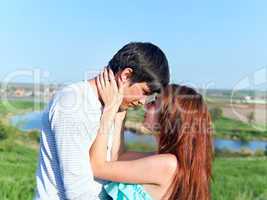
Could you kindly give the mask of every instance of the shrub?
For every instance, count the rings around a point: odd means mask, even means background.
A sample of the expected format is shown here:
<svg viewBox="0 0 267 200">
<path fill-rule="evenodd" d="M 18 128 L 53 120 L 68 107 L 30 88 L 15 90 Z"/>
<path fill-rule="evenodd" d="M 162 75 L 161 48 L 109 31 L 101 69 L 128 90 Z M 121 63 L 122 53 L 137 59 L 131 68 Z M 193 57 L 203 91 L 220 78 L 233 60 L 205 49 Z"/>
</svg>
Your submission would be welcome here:
<svg viewBox="0 0 267 200">
<path fill-rule="evenodd" d="M 261 157 L 259 156 L 264 156 L 264 150 L 256 150 L 254 154 L 254 156 Z"/>
<path fill-rule="evenodd" d="M 209 111 L 211 115 L 212 120 L 215 121 L 219 119 L 223 116 L 223 110 L 219 107 L 213 107 L 215 108 L 211 108 Z"/>
<path fill-rule="evenodd" d="M 40 132 L 36 130 L 32 130 L 34 131 L 30 131 L 28 134 L 28 136 L 31 140 L 36 141 L 39 143 L 40 139 Z"/>
<path fill-rule="evenodd" d="M 247 119 L 249 124 L 252 124 L 255 120 L 255 113 L 254 112 L 250 112 L 249 114 L 248 112 Z"/>
<path fill-rule="evenodd" d="M 5 126 L 0 122 L 0 140 L 3 140 L 8 138 L 8 133 Z"/>
</svg>

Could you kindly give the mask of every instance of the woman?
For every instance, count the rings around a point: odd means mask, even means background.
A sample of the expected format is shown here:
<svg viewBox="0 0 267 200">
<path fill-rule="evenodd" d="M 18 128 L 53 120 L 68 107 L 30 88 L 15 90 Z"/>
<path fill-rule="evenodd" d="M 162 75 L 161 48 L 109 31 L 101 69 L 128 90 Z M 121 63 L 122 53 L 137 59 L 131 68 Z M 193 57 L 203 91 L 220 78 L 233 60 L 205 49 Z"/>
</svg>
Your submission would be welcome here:
<svg viewBox="0 0 267 200">
<path fill-rule="evenodd" d="M 162 199 L 177 200 L 210 200 L 210 187 L 211 175 L 212 153 L 212 138 L 211 119 L 206 105 L 201 95 L 191 88 L 173 84 L 166 87 L 158 98 L 153 102 L 147 105 L 147 110 L 145 118 L 146 122 L 153 131 L 158 132 L 157 138 L 158 146 L 157 152 L 153 155 L 148 155 L 136 156 L 136 159 L 106 161 L 106 152 L 108 140 L 108 131 L 122 101 L 121 96 L 122 87 L 118 88 L 112 76 L 109 79 L 105 78 L 105 84 L 98 80 L 98 88 L 100 91 L 106 89 L 113 90 L 112 95 L 106 100 L 98 134 L 90 152 L 92 168 L 96 177 L 112 181 L 114 181 L 104 186 L 108 194 L 114 199 L 123 200 L 123 199 L 136 200 L 158 200 Z"/>
</svg>

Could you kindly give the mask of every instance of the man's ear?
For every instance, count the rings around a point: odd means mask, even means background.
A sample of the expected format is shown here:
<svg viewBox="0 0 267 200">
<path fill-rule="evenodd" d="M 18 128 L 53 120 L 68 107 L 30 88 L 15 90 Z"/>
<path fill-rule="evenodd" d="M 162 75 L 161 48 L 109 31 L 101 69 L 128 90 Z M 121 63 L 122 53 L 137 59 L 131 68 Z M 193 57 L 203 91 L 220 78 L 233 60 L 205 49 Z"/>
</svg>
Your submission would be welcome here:
<svg viewBox="0 0 267 200">
<path fill-rule="evenodd" d="M 128 67 L 124 69 L 119 73 L 118 74 L 118 82 L 119 80 L 122 84 L 126 84 L 126 82 L 130 82 L 130 80 L 133 74 L 133 69 L 129 67 Z"/>
</svg>

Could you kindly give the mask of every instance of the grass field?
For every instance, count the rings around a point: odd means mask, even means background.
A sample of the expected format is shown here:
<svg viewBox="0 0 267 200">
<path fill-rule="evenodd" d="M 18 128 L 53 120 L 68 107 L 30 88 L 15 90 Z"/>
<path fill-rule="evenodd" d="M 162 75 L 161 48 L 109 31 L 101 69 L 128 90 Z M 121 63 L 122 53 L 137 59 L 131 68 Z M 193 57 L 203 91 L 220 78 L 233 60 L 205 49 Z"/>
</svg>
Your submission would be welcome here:
<svg viewBox="0 0 267 200">
<path fill-rule="evenodd" d="M 214 200 L 267 200 L 267 159 L 263 157 L 260 158 L 216 158 L 213 165 L 214 177 L 212 188 L 212 194 Z M 16 200 L 21 199 L 25 200 L 32 199 L 35 186 L 35 172 L 37 161 L 37 151 L 21 145 L 15 145 L 12 149 L 6 150 L 0 148 L 0 200 Z"/>
<path fill-rule="evenodd" d="M 44 103 L 35 103 L 32 101 L 13 100 L 12 100 L 8 101 L 0 101 L 0 113 L 1 115 L 5 115 L 11 112 L 13 113 L 20 112 L 23 110 L 29 110 L 29 111 L 34 109 L 34 106 L 39 109 L 43 109 L 45 105 Z"/>
<path fill-rule="evenodd" d="M 241 121 L 224 117 L 223 117 L 218 120 L 214 122 L 215 132 L 215 136 L 223 138 L 234 139 L 248 140 L 255 139 L 259 139 L 267 140 L 267 130 L 262 131 L 256 129 L 250 125 Z"/>
<path fill-rule="evenodd" d="M 37 162 L 37 151 L 20 145 L 15 145 L 15 147 L 10 150 L 6 151 L 1 148 L 0 153 L 0 200 L 18 200 L 22 199 L 24 200 L 28 199 L 32 199 L 34 191 L 35 185 L 35 170 Z"/>
<path fill-rule="evenodd" d="M 266 157 L 261 158 L 216 158 L 213 165 L 213 171 L 214 179 L 212 187 L 213 200 L 267 200 L 267 161 Z"/>
</svg>

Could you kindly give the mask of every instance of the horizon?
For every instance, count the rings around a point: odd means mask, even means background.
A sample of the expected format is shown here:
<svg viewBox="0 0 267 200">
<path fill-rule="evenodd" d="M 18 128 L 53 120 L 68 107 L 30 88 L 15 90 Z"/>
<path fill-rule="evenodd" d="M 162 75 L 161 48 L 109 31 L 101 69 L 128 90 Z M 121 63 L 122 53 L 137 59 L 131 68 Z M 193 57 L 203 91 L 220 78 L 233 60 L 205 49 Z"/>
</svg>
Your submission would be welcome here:
<svg viewBox="0 0 267 200">
<path fill-rule="evenodd" d="M 234 89 L 226 88 L 202 88 L 198 87 L 200 88 L 194 88 L 196 89 L 203 90 L 201 89 L 206 89 L 208 91 L 214 90 L 215 91 L 231 91 Z M 251 91 L 258 92 L 256 91 L 263 92 L 267 92 L 267 89 L 261 88 L 263 89 L 257 88 L 259 89 L 242 89 L 237 91 L 240 92 L 253 92 Z M 34 85 L 34 83 L 30 82 L 9 82 L 9 84 L 14 85 L 25 85 L 29 86 L 30 85 Z M 65 86 L 69 84 L 59 83 L 40 83 L 37 85 L 43 85 L 45 86 L 49 85 L 60 86 L 58 85 Z M 0 80 L 0 86 L 2 86 L 3 81 L 2 83 Z M 86 81 L 84 80 L 79 80 L 82 81 Z M 172 84 L 171 82 L 170 84 Z"/>
</svg>

